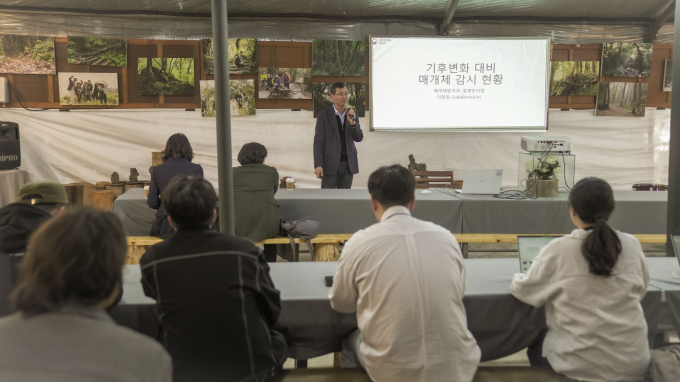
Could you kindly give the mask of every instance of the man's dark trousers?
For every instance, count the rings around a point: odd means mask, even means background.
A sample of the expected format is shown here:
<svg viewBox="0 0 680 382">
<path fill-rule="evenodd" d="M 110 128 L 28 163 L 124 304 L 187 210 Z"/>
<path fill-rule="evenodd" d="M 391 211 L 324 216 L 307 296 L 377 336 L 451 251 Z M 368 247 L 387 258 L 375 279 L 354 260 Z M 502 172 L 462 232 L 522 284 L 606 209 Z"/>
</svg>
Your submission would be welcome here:
<svg viewBox="0 0 680 382">
<path fill-rule="evenodd" d="M 333 189 L 350 189 L 352 185 L 353 179 L 353 175 L 350 169 L 347 161 L 341 161 L 337 172 L 333 175 L 328 175 L 324 174 L 321 185 L 322 189 L 326 188 Z"/>
</svg>

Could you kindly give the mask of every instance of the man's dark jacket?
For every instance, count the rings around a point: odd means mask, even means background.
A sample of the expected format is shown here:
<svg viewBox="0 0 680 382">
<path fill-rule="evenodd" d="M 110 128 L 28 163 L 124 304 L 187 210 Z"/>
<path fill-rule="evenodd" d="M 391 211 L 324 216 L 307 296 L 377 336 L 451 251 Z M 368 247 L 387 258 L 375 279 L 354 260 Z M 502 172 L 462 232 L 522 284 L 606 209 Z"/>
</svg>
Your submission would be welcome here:
<svg viewBox="0 0 680 382">
<path fill-rule="evenodd" d="M 318 114 L 315 132 L 313 148 L 314 162 L 314 168 L 322 167 L 324 176 L 332 176 L 337 173 L 340 163 L 342 154 L 341 131 L 338 125 L 338 118 L 336 118 L 334 106 L 325 109 Z M 345 115 L 344 131 L 346 146 L 347 161 L 351 172 L 355 174 L 359 173 L 357 151 L 355 143 L 363 141 L 363 133 L 358 121 L 354 127 L 349 124 L 349 115 Z"/>
<path fill-rule="evenodd" d="M 13 203 L 0 209 L 0 317 L 11 313 L 9 306 L 9 296 L 13 290 L 18 278 L 17 267 L 24 256 L 29 238 L 41 225 L 52 217 L 52 215 L 37 207 L 23 203 Z"/>
<path fill-rule="evenodd" d="M 151 247 L 141 258 L 142 282 L 146 296 L 156 299 L 162 330 L 160 339 L 173 358 L 174 381 L 262 381 L 274 375 L 277 360 L 272 350 L 271 327 L 276 323 L 281 309 L 280 294 L 275 288 L 269 274 L 269 268 L 260 250 L 249 240 L 208 230 L 179 230 L 173 237 Z"/>
<path fill-rule="evenodd" d="M 203 169 L 199 164 L 195 164 L 187 159 L 170 157 L 163 163 L 154 167 L 153 171 L 151 175 L 151 179 L 147 201 L 148 206 L 157 210 L 156 217 L 168 216 L 164 206 L 162 205 L 160 196 L 165 189 L 172 178 L 178 175 L 185 175 L 189 176 L 198 175 L 203 175 Z"/>
</svg>

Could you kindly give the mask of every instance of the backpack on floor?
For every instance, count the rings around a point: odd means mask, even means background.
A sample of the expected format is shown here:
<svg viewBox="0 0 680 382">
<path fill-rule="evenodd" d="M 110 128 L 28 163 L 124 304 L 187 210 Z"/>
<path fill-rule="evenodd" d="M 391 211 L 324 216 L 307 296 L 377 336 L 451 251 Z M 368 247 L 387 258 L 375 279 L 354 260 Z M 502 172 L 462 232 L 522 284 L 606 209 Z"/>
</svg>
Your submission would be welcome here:
<svg viewBox="0 0 680 382">
<path fill-rule="evenodd" d="M 305 241 L 311 256 L 314 257 L 313 252 L 313 247 L 310 240 L 316 236 L 320 227 L 320 223 L 312 220 L 300 220 L 291 222 L 282 221 L 282 229 L 285 235 L 287 235 L 291 243 L 292 257 L 295 262 L 299 261 L 299 247 L 295 245 L 294 238 L 299 238 Z"/>
</svg>

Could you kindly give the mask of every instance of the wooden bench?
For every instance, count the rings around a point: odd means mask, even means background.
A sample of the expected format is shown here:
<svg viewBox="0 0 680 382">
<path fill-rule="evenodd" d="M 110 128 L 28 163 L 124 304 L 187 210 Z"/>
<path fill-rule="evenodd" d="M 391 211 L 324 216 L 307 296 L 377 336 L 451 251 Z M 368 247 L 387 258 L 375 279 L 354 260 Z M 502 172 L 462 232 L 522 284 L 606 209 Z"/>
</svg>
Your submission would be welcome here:
<svg viewBox="0 0 680 382">
<path fill-rule="evenodd" d="M 477 371 L 472 382 L 505 382 L 509 381 L 526 382 L 573 382 L 574 380 L 568 378 L 560 375 L 546 368 L 532 367 L 480 367 Z M 275 378 L 271 381 L 282 382 L 370 382 L 371 380 L 363 370 L 357 369 L 334 369 L 326 368 L 324 369 L 302 369 L 284 370 Z"/>
<path fill-rule="evenodd" d="M 311 240 L 314 252 L 314 256 L 313 261 L 337 261 L 340 254 L 340 245 L 350 239 L 353 234 L 320 234 Z M 160 238 L 148 236 L 129 236 L 127 239 L 128 249 L 127 253 L 126 264 L 139 264 L 139 260 L 144 253 L 153 245 L 162 241 Z M 255 244 L 265 244 L 290 245 L 290 240 L 286 237 L 278 237 L 265 240 Z M 294 239 L 296 244 L 304 244 L 304 240 Z"/>
<path fill-rule="evenodd" d="M 342 244 L 351 238 L 352 234 L 320 234 L 311 240 L 313 245 L 314 255 L 313 261 L 337 261 L 340 254 L 340 244 Z M 517 236 L 563 236 L 563 234 L 529 234 L 525 235 L 521 234 L 454 234 L 461 247 L 464 258 L 468 258 L 468 243 L 517 243 Z M 156 237 L 144 236 L 127 236 L 128 248 L 126 264 L 139 264 L 139 260 L 146 251 L 151 246 L 163 240 Z M 662 234 L 636 234 L 635 236 L 641 244 L 666 244 L 666 235 Z M 268 239 L 256 244 L 266 244 L 289 245 L 291 241 L 286 237 Z M 297 244 L 305 242 L 299 239 L 294 239 Z M 507 252 L 512 252 L 512 250 L 507 250 Z"/>
</svg>

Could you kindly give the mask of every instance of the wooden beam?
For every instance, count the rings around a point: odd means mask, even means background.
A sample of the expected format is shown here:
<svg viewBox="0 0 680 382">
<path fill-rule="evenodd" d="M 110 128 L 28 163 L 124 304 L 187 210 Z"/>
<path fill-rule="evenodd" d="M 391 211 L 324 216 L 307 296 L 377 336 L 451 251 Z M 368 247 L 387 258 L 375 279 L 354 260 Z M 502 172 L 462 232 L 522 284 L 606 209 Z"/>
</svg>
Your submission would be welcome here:
<svg viewBox="0 0 680 382">
<path fill-rule="evenodd" d="M 456 9 L 459 2 L 459 0 L 449 0 L 445 8 L 444 17 L 442 24 L 440 24 L 439 29 L 439 35 L 445 35 L 449 26 L 450 26 Z"/>
<path fill-rule="evenodd" d="M 656 42 L 658 32 L 660 29 L 674 12 L 675 10 L 676 1 L 673 0 L 666 8 L 662 14 L 651 24 L 649 32 L 649 42 L 653 43 Z"/>
</svg>

